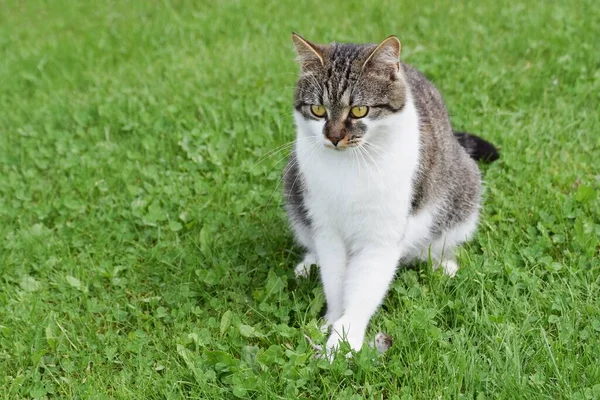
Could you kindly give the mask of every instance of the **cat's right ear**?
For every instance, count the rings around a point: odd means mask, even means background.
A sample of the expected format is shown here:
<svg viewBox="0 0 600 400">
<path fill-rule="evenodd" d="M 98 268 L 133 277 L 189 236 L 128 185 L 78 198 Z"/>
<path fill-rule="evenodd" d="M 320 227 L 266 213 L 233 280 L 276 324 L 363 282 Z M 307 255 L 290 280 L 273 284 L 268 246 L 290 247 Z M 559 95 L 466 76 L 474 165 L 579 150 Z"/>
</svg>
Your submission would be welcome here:
<svg viewBox="0 0 600 400">
<path fill-rule="evenodd" d="M 314 66 L 320 66 L 324 65 L 322 54 L 323 49 L 319 46 L 312 43 L 306 40 L 296 33 L 292 33 L 292 40 L 294 44 L 298 57 L 298 61 L 303 69 L 311 68 L 309 67 Z"/>
</svg>

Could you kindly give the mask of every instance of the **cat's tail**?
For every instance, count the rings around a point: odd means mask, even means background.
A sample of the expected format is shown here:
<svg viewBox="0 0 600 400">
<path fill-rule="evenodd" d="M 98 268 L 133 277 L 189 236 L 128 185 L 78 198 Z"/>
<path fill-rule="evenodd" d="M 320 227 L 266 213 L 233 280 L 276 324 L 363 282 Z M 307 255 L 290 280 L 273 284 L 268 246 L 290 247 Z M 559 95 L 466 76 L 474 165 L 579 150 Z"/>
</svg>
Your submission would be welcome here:
<svg viewBox="0 0 600 400">
<path fill-rule="evenodd" d="M 475 161 L 482 161 L 490 163 L 498 159 L 500 155 L 498 149 L 491 143 L 475 135 L 464 132 L 454 132 L 454 135 L 460 144 Z"/>
</svg>

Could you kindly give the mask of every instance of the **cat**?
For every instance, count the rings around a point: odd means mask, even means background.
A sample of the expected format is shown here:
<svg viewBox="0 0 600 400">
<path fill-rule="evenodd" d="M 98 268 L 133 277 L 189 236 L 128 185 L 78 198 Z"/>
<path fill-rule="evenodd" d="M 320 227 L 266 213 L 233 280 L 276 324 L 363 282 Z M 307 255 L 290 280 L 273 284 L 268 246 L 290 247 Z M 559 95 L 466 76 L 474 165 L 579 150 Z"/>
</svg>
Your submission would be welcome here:
<svg viewBox="0 0 600 400">
<path fill-rule="evenodd" d="M 490 143 L 474 135 L 453 132 L 441 94 L 427 78 L 413 67 L 400 61 L 401 44 L 397 37 L 391 35 L 379 44 L 314 44 L 294 33 L 292 37 L 301 70 L 294 93 L 294 116 L 297 133 L 294 147 L 284 174 L 286 210 L 296 239 L 307 251 L 295 271 L 298 277 L 305 276 L 312 264 L 318 265 L 327 305 L 324 328 L 332 328 L 324 350 L 331 356 L 344 339 L 357 352 L 362 347 L 369 321 L 382 302 L 399 264 L 416 259 L 433 261 L 434 268 L 441 267 L 447 275 L 454 276 L 459 267 L 454 257 L 454 249 L 472 237 L 477 227 L 481 192 L 481 177 L 476 160 L 492 161 L 499 157 L 497 149 Z"/>
</svg>

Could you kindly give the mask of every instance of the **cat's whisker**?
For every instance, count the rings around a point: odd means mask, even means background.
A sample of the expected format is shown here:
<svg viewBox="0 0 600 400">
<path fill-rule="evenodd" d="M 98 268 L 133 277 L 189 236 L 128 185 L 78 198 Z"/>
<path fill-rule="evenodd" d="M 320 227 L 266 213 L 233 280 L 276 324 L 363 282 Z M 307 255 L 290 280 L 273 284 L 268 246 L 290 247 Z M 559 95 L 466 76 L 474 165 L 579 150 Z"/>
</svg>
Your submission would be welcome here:
<svg viewBox="0 0 600 400">
<path fill-rule="evenodd" d="M 361 144 L 370 149 L 372 149 L 377 152 L 378 155 L 384 155 L 381 153 L 382 149 L 378 147 L 367 141 L 362 141 Z"/>
<path fill-rule="evenodd" d="M 360 146 L 353 146 L 352 149 L 354 149 L 358 157 L 357 158 L 359 166 L 359 178 L 361 175 L 360 170 L 361 172 L 360 166 L 361 162 L 364 164 L 365 168 L 365 172 L 367 179 L 367 192 L 370 193 L 370 178 L 369 167 L 367 161 L 361 151 Z"/>
<path fill-rule="evenodd" d="M 290 171 L 296 166 L 298 165 L 298 163 L 297 159 L 294 159 L 287 165 L 282 174 L 276 185 L 276 189 L 278 188 L 281 183 L 285 178 Z"/>
<path fill-rule="evenodd" d="M 289 172 L 297 165 L 298 165 L 298 159 L 294 157 L 284 169 L 282 173 L 282 175 L 278 180 L 276 184 L 275 188 L 271 194 L 265 206 L 268 206 L 274 194 L 277 190 L 282 181 L 283 181 Z"/>
<path fill-rule="evenodd" d="M 373 148 L 369 148 L 367 142 L 364 142 L 364 146 L 360 146 L 366 154 L 370 157 L 378 172 L 379 176 L 382 176 L 381 171 L 374 157 L 370 154 L 369 149 L 373 150 L 376 154 L 382 157 L 384 156 L 379 152 Z"/>
<path fill-rule="evenodd" d="M 358 168 L 359 176 L 360 179 L 362 176 L 361 171 L 362 171 L 360 163 L 360 159 L 358 158 L 358 154 L 357 150 L 353 147 L 352 146 L 353 153 L 356 159 Z"/>
<path fill-rule="evenodd" d="M 278 165 L 283 161 L 289 158 L 291 154 L 287 154 L 274 163 L 272 167 L 267 171 L 266 175 L 267 175 Z M 276 152 L 278 153 L 281 151 L 285 150 L 290 148 L 291 147 L 287 147 L 283 149 L 282 149 Z M 274 155 L 275 154 L 271 155 L 274 156 Z M 284 178 L 279 178 L 282 179 Z"/>
<path fill-rule="evenodd" d="M 266 175 L 267 175 L 278 165 L 283 161 L 289 158 L 290 155 L 288 154 L 286 155 L 280 159 L 267 171 Z"/>
<path fill-rule="evenodd" d="M 377 170 L 379 176 L 381 177 L 382 175 L 378 165 L 374 158 L 372 156 L 365 147 L 361 146 L 358 146 L 372 161 L 374 165 Z"/>
<path fill-rule="evenodd" d="M 369 156 L 372 160 L 376 168 L 381 179 L 380 182 L 386 189 L 390 189 L 390 185 L 389 181 L 381 171 L 378 164 L 376 160 L 383 161 L 384 166 L 388 160 L 388 156 L 370 146 L 369 142 L 362 142 L 365 146 L 365 151 Z M 374 151 L 376 156 L 379 156 L 379 159 L 370 154 L 369 150 Z"/>
<path fill-rule="evenodd" d="M 318 152 L 321 148 L 321 147 L 317 139 L 315 137 L 314 141 L 306 152 L 311 151 L 311 152 L 307 157 L 307 162 L 312 164 L 312 160 L 318 156 Z M 297 175 L 289 190 L 291 191 L 292 193 L 294 188 L 300 174 L 297 174 Z"/>
<path fill-rule="evenodd" d="M 314 154 L 320 147 L 316 138 L 312 137 L 306 137 L 306 139 L 311 139 L 315 141 L 309 144 L 309 148 L 302 153 L 303 154 L 298 154 L 290 163 L 285 169 L 282 175 L 278 181 L 275 188 L 271 194 L 265 206 L 269 205 L 274 195 L 278 189 L 281 183 L 285 178 L 288 173 L 296 166 L 298 165 L 298 158 L 307 155 L 308 158 L 312 160 Z M 298 177 L 297 175 L 290 190 L 293 188 Z"/>
<path fill-rule="evenodd" d="M 295 145 L 295 142 L 291 142 L 276 147 L 260 157 L 252 166 L 253 167 L 254 167 L 260 163 L 282 151 L 292 147 Z"/>
<path fill-rule="evenodd" d="M 313 144 L 313 150 L 311 154 L 309 159 L 310 161 L 308 162 L 312 162 L 312 159 L 315 158 L 320 146 L 316 138 Z M 293 191 L 295 185 L 297 180 L 300 175 L 299 173 L 294 180 L 290 189 L 290 191 Z"/>
<path fill-rule="evenodd" d="M 300 137 L 293 140 L 295 141 L 288 142 L 276 147 L 260 157 L 252 166 L 253 167 L 264 161 L 268 158 L 272 157 L 278 153 L 286 149 L 288 149 L 292 147 L 298 142 L 303 140 L 312 139 L 312 137 Z"/>
<path fill-rule="evenodd" d="M 376 154 L 385 159 L 387 158 L 387 155 L 385 154 L 385 150 L 377 146 L 372 143 L 366 141 L 362 141 L 363 145 L 368 149 L 373 150 Z"/>
<path fill-rule="evenodd" d="M 292 160 L 291 161 L 288 166 L 287 165 L 282 174 L 282 175 L 278 181 L 277 186 L 281 183 L 281 181 L 285 179 L 286 176 L 289 172 L 294 166 L 298 165 L 298 156 L 301 155 L 303 156 L 306 153 L 310 150 L 310 146 L 308 151 L 307 149 L 303 154 L 299 154 Z"/>
<path fill-rule="evenodd" d="M 389 161 L 389 155 L 383 150 L 379 148 L 373 146 L 371 143 L 367 142 L 363 142 L 364 146 L 365 144 L 365 149 L 374 160 L 378 159 L 384 162 L 385 163 Z M 374 152 L 376 157 L 372 157 L 374 156 L 370 153 L 370 151 Z"/>
<path fill-rule="evenodd" d="M 367 147 L 363 147 L 363 150 L 371 159 L 377 171 L 378 178 L 377 183 L 382 185 L 387 189 L 389 189 L 389 182 L 388 180 L 382 172 L 377 162 L 376 157 L 373 157 L 370 153 Z M 381 156 L 381 157 L 385 160 L 385 156 Z"/>
<path fill-rule="evenodd" d="M 366 173 L 367 179 L 367 191 L 370 195 L 370 176 L 368 163 L 366 159 L 363 154 L 363 150 L 359 145 L 358 148 L 358 152 L 361 157 L 363 162 L 365 166 Z"/>
</svg>

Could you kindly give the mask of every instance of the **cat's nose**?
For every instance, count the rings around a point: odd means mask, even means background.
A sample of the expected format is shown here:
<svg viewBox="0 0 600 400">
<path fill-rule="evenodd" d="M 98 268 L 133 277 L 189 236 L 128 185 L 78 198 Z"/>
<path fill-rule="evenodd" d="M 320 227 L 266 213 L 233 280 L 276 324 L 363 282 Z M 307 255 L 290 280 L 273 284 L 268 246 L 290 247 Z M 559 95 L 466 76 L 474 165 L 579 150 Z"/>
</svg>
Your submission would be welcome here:
<svg viewBox="0 0 600 400">
<path fill-rule="evenodd" d="M 338 147 L 339 142 L 343 140 L 346 137 L 347 133 L 346 129 L 339 122 L 329 120 L 325 125 L 324 129 L 324 133 L 327 139 L 336 147 Z"/>
<path fill-rule="evenodd" d="M 339 132 L 332 132 L 327 135 L 326 136 L 329 141 L 336 147 L 337 147 L 340 142 L 346 137 L 346 132 L 342 131 L 337 131 Z"/>
</svg>

